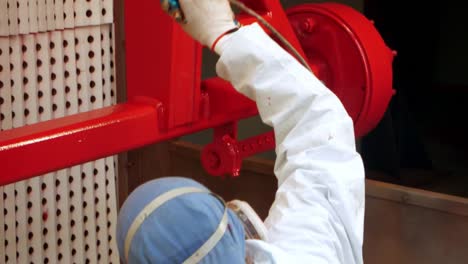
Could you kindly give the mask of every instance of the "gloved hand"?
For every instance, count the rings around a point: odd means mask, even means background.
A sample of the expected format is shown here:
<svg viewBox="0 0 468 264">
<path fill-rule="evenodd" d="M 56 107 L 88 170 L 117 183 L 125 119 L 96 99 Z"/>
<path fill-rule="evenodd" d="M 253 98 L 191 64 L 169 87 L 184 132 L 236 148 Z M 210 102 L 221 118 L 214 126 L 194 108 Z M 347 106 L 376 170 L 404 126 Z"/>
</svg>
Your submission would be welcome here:
<svg viewBox="0 0 468 264">
<path fill-rule="evenodd" d="M 234 15 L 229 3 L 228 0 L 179 0 L 179 3 L 185 16 L 186 23 L 181 23 L 181 25 L 186 32 L 203 45 L 208 47 L 214 50 L 215 46 L 221 37 L 230 32 L 235 31 L 238 27 L 234 20 Z"/>
</svg>

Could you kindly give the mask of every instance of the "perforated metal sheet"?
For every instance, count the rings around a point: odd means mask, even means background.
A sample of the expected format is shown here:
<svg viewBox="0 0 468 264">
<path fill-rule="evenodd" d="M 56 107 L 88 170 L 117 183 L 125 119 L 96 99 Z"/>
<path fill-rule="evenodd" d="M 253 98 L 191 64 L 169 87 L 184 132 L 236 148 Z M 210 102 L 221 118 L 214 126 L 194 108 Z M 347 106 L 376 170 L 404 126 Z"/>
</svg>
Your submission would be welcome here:
<svg viewBox="0 0 468 264">
<path fill-rule="evenodd" d="M 3 212 L 0 223 L 0 262 L 9 263 L 119 263 L 115 241 L 116 201 L 115 180 L 116 182 L 115 157 L 107 158 L 51 173 L 22 182 L 0 187 L 0 193 L 4 194 L 0 202 L 0 208 Z M 115 104 L 115 84 L 113 54 L 112 24 L 107 24 L 33 34 L 0 37 L 0 129 L 5 130 Z M 37 15 L 37 23 L 28 24 L 30 28 L 50 27 L 47 21 L 49 9 L 40 9 L 41 4 L 50 7 L 52 2 L 44 0 L 39 2 L 30 11 Z M 55 5 L 59 10 L 65 8 Z M 0 1 L 0 7 L 6 3 Z"/>
<path fill-rule="evenodd" d="M 20 34 L 25 34 L 65 29 L 66 28 L 73 28 L 85 26 L 108 24 L 112 23 L 113 13 L 113 4 L 112 0 L 23 0 L 0 0 L 0 36 L 8 36 Z"/>
</svg>

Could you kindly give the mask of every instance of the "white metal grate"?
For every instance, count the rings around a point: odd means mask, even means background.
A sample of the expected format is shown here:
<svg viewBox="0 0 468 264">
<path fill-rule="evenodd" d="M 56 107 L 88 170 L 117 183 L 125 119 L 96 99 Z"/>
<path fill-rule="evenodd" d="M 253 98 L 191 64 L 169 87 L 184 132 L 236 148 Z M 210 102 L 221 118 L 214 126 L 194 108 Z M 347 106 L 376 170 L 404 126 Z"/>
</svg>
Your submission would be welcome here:
<svg viewBox="0 0 468 264">
<path fill-rule="evenodd" d="M 119 263 L 115 242 L 116 200 L 115 180 L 116 182 L 115 157 L 102 159 L 6 186 L 0 188 L 0 193 L 4 195 L 0 201 L 0 208 L 3 212 L 0 222 L 0 262 L 9 263 Z M 0 37 L 0 129 L 5 130 L 99 108 L 115 103 L 115 86 L 113 54 L 112 24 L 107 24 L 31 34 Z M 37 1 L 36 5 L 31 6 L 31 1 L 20 1 L 19 5 L 29 3 L 28 15 L 34 14 L 37 23 L 28 23 L 29 29 L 51 27 L 47 19 L 51 14 L 50 8 L 54 2 L 47 0 Z M 65 10 L 65 5 L 72 0 L 65 0 L 60 7 L 55 0 L 55 10 Z M 0 0 L 0 7 L 8 3 L 11 11 L 11 1 Z M 75 6 L 84 2 L 76 0 Z M 21 23 L 17 25 L 18 30 L 23 27 Z M 97 9 L 95 5 L 86 7 Z M 64 19 L 61 23 L 66 24 Z"/>
</svg>

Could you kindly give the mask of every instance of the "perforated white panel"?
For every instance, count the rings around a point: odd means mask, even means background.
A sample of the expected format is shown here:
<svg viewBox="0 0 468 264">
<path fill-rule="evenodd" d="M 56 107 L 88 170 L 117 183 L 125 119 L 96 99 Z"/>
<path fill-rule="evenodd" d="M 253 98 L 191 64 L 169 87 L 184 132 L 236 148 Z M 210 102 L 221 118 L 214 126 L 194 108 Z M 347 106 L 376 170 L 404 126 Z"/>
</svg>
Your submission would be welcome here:
<svg viewBox="0 0 468 264">
<path fill-rule="evenodd" d="M 113 4 L 112 0 L 21 0 L 0 0 L 0 36 L 4 36 L 52 31 L 58 29 L 71 28 L 107 24 L 112 23 L 113 13 Z"/>
<path fill-rule="evenodd" d="M 6 186 L 0 188 L 3 197 L 0 201 L 0 208 L 3 212 L 0 222 L 0 262 L 9 263 L 119 263 L 115 240 L 115 225 L 117 208 L 115 184 L 116 178 L 115 157 L 102 159 Z M 108 24 L 32 34 L 0 37 L 0 129 L 5 130 L 108 106 L 115 103 L 115 87 L 113 53 L 112 25 Z M 48 20 L 51 6 L 64 10 L 68 0 L 63 2 L 58 8 L 56 2 L 47 0 L 33 1 L 18 1 L 19 5 L 29 3 L 28 14 L 36 14 L 36 23 L 29 23 L 28 28 L 50 28 Z M 0 6 L 11 1 L 0 0 Z M 22 28 L 21 22 L 17 28 Z"/>
<path fill-rule="evenodd" d="M 30 31 L 29 23 L 30 19 L 29 11 L 28 4 L 29 6 L 28 0 L 18 0 L 16 5 L 18 17 L 17 15 L 18 31 L 18 33 L 25 34 L 29 33 Z M 15 22 L 11 20 L 11 16 L 10 18 L 10 25 L 15 23 Z M 12 7 L 10 4 L 10 8 Z"/>
<path fill-rule="evenodd" d="M 8 20 L 8 14 L 0 14 L 0 34 L 1 36 L 5 36 L 9 35 Z M 7 13 L 8 11 L 7 5 L 8 6 L 7 0 L 0 0 L 0 10 L 5 10 Z"/>
<path fill-rule="evenodd" d="M 19 15 L 17 6 L 19 5 L 20 0 L 6 0 L 7 4 L 8 15 L 4 16 L 8 22 L 2 26 L 4 27 L 8 25 L 8 31 L 10 36 L 11 35 L 16 35 L 19 31 L 18 15 Z M 0 33 L 0 35 L 4 36 L 8 35 L 8 33 L 5 32 L 4 34 Z M 4 9 L 3 9 L 1 10 L 6 10 Z"/>
<path fill-rule="evenodd" d="M 15 255 L 16 250 L 14 241 L 10 240 L 15 238 L 13 221 L 16 219 L 7 216 L 14 214 L 14 187 L 10 185 L 11 186 L 0 187 L 3 196 L 0 204 L 3 214 L 0 220 L 0 237 L 5 238 L 0 240 L 0 257 L 4 257 L 0 261 L 5 260 Z M 1 39 L 0 44 L 0 130 L 12 129 L 12 96 L 11 94 L 12 90 L 10 86 L 9 65 L 9 47 L 8 42 Z"/>
<path fill-rule="evenodd" d="M 15 214 L 10 214 L 5 217 L 5 221 L 16 218 L 18 225 L 22 227 L 16 230 L 17 243 L 11 245 L 11 248 L 7 249 L 7 254 L 5 258 L 5 263 L 15 263 L 15 258 L 17 263 L 26 263 L 27 257 L 26 251 L 22 254 L 15 248 L 26 250 L 27 248 L 27 241 L 34 236 L 33 235 L 32 231 L 28 231 L 27 224 L 27 211 L 32 207 L 32 203 L 27 201 L 26 182 L 19 182 L 14 184 L 14 189 L 15 197 L 10 197 L 14 200 L 5 200 L 4 205 L 11 204 L 16 206 L 19 210 L 15 210 Z M 20 37 L 12 36 L 14 37 L 10 37 L 9 49 L 10 53 L 9 64 L 10 85 L 12 95 L 11 99 L 12 103 L 12 109 L 13 127 L 15 128 L 23 126 L 25 124 L 25 120 L 23 112 L 25 108 L 23 99 L 22 74 L 20 66 L 22 63 L 21 45 L 22 41 Z M 12 239 L 13 237 L 5 235 L 5 242 Z M 7 188 L 13 187 L 12 185 L 4 187 Z"/>
</svg>

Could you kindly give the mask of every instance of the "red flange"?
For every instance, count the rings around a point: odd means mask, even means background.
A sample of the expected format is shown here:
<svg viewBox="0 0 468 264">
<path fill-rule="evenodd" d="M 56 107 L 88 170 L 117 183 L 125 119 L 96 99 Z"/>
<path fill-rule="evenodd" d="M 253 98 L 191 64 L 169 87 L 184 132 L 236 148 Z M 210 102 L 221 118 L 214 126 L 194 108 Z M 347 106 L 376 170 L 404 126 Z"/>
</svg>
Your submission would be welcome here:
<svg viewBox="0 0 468 264">
<path fill-rule="evenodd" d="M 338 97 L 342 102 L 355 124 L 355 131 L 356 137 L 362 137 L 375 128 L 383 116 L 394 92 L 392 88 L 392 64 L 394 53 L 388 48 L 371 21 L 366 18 L 359 12 L 345 5 L 332 3 L 323 3 L 321 4 L 306 4 L 297 6 L 287 11 L 290 22 L 293 27 L 310 64 L 317 77 L 323 81 Z"/>
<path fill-rule="evenodd" d="M 216 176 L 221 176 L 230 175 L 234 177 L 240 176 L 239 175 L 242 160 L 240 156 L 237 141 L 228 135 L 225 135 L 221 138 L 216 140 L 212 143 L 204 147 L 202 151 L 201 156 L 202 165 L 207 172 L 211 175 Z"/>
</svg>

